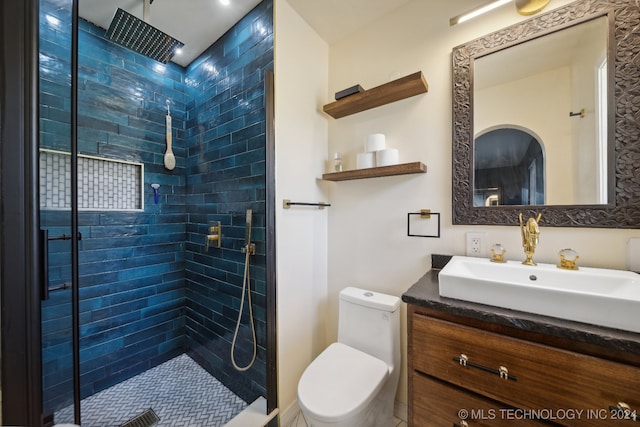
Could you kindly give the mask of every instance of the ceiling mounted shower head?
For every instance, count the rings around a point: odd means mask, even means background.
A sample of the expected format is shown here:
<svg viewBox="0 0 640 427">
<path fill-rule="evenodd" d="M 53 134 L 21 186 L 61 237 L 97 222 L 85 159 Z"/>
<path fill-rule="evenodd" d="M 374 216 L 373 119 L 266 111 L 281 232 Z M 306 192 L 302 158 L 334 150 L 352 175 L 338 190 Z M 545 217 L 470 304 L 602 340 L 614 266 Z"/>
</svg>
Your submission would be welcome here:
<svg viewBox="0 0 640 427">
<path fill-rule="evenodd" d="M 165 64 L 171 60 L 177 49 L 182 48 L 184 44 L 158 29 L 118 7 L 105 36 L 110 40 L 143 55 Z M 145 19 L 147 19 L 148 12 L 149 0 L 145 0 Z"/>
</svg>

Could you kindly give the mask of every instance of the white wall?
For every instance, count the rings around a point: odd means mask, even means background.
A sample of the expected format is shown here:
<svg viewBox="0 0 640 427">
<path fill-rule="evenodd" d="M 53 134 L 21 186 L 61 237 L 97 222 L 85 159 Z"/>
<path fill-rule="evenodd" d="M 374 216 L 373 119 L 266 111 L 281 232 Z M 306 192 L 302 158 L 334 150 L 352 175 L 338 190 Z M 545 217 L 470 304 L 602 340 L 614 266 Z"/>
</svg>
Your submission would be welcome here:
<svg viewBox="0 0 640 427">
<path fill-rule="evenodd" d="M 327 47 L 291 8 L 285 0 L 276 0 L 276 107 L 277 197 L 308 200 L 328 200 L 333 206 L 324 211 L 277 210 L 280 409 L 284 411 L 294 402 L 298 377 L 311 359 L 337 336 L 337 295 L 345 286 L 358 286 L 399 296 L 429 269 L 431 253 L 464 254 L 465 231 L 486 231 L 489 244 L 500 242 L 507 248 L 507 259 L 524 259 L 516 217 L 512 226 L 452 226 L 451 51 L 453 47 L 524 19 L 515 13 L 512 6 L 505 6 L 475 20 L 450 28 L 449 18 L 474 7 L 476 0 L 415 0 L 344 39 Z M 579 252 L 581 265 L 625 269 L 627 239 L 631 236 L 640 237 L 640 230 L 546 228 L 541 220 L 541 235 L 535 258 L 539 262 L 555 263 L 560 248 L 571 247 Z M 363 138 L 370 133 L 385 133 L 388 146 L 400 149 L 400 162 L 421 161 L 428 165 L 426 174 L 323 183 L 318 179 L 327 169 L 326 160 L 332 152 L 343 152 L 346 169 L 355 168 L 355 153 L 362 151 Z M 358 83 L 365 88 L 370 88 L 419 70 L 423 72 L 429 84 L 428 93 L 337 120 L 321 114 L 321 107 L 332 100 L 335 92 Z M 442 214 L 442 230 L 440 239 L 406 237 L 406 213 L 428 208 Z M 406 360 L 406 323 L 403 319 L 403 367 L 398 399 L 407 402 Z M 567 5 L 572 0 L 554 0 L 547 9 Z"/>
<path fill-rule="evenodd" d="M 329 201 L 325 183 L 317 179 L 323 172 L 327 150 L 327 121 L 319 107 L 326 99 L 328 76 L 328 45 L 294 12 L 285 0 L 275 0 L 275 93 L 276 177 L 277 280 L 278 356 L 279 407 L 284 413 L 296 400 L 297 382 L 304 369 L 325 346 L 326 339 L 327 265 L 328 211 L 309 208 L 282 209 L 282 199 L 302 202 Z"/>
<path fill-rule="evenodd" d="M 512 226 L 452 226 L 452 219 L 451 52 L 453 47 L 524 19 L 509 5 L 469 22 L 450 27 L 449 18 L 471 8 L 473 1 L 433 1 L 415 0 L 344 40 L 331 45 L 328 102 L 335 91 L 359 83 L 366 89 L 422 69 L 429 86 L 428 93 L 341 119 L 329 119 L 329 154 L 337 151 L 346 153 L 346 167 L 355 167 L 355 153 L 361 151 L 363 138 L 370 133 L 387 134 L 387 145 L 400 149 L 400 161 L 423 161 L 427 166 L 427 174 L 330 183 L 330 200 L 333 205 L 329 213 L 329 339 L 335 339 L 338 292 L 347 285 L 361 286 L 399 296 L 430 268 L 430 253 L 465 254 L 465 231 L 486 231 L 489 245 L 500 241 L 507 249 L 507 259 L 524 259 L 516 217 Z M 545 227 L 542 217 L 540 242 L 534 259 L 555 264 L 560 249 L 570 246 L 579 252 L 581 265 L 615 268 L 626 268 L 626 241 L 631 236 L 640 236 L 640 230 L 571 229 Z M 442 237 L 438 239 L 406 237 L 406 214 L 428 208 L 442 214 Z M 402 375 L 398 399 L 406 403 L 406 370 Z M 566 5 L 571 1 L 555 0 L 548 9 Z M 406 341 L 402 351 L 406 356 Z"/>
</svg>

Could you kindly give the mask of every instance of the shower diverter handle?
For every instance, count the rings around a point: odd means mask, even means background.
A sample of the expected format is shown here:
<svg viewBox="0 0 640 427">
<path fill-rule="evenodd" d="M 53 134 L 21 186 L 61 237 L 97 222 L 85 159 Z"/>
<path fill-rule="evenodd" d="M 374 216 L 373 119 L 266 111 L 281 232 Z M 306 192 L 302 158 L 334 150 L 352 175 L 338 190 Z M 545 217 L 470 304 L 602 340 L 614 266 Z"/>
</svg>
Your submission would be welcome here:
<svg viewBox="0 0 640 427">
<path fill-rule="evenodd" d="M 214 247 L 221 248 L 221 221 L 210 221 L 208 228 L 208 233 L 205 238 L 205 251 L 208 251 L 209 248 L 213 246 Z"/>
</svg>

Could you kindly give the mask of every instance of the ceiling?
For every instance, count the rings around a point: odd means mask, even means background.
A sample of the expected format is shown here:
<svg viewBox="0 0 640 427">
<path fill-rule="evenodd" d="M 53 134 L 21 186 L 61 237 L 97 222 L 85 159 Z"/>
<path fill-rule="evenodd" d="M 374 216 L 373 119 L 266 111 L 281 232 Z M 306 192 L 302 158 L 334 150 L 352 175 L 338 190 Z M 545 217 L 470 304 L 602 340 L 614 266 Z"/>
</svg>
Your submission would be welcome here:
<svg viewBox="0 0 640 427">
<path fill-rule="evenodd" d="M 330 44 L 341 39 L 409 2 L 413 0 L 287 0 L 293 8 L 326 42 Z"/>
<path fill-rule="evenodd" d="M 228 0 L 229 4 L 224 6 L 221 0 L 151 0 L 149 23 L 185 44 L 182 54 L 174 57 L 172 61 L 186 67 L 258 4 L 262 0 Z M 357 31 L 366 25 L 379 19 L 413 0 L 286 0 L 291 6 L 327 43 L 331 44 Z M 139 18 L 143 18 L 143 0 L 79 0 L 79 13 L 81 17 L 107 30 L 116 10 L 119 7 Z M 455 0 L 459 5 L 461 12 L 476 4 L 480 0 Z M 454 0 L 437 0 L 441 2 Z"/>
<path fill-rule="evenodd" d="M 172 61 L 186 67 L 262 0 L 229 0 L 230 4 L 226 6 L 218 0 L 154 0 L 150 7 L 150 24 L 185 44 L 181 54 L 173 57 Z M 328 43 L 333 43 L 412 0 L 287 0 L 297 13 Z M 79 13 L 81 17 L 107 30 L 117 8 L 121 8 L 139 18 L 143 19 L 143 0 L 79 0 Z"/>
<path fill-rule="evenodd" d="M 230 0 L 230 4 L 226 6 L 218 0 L 154 0 L 150 7 L 150 17 L 148 23 L 184 43 L 184 47 L 181 54 L 173 57 L 172 61 L 183 66 L 187 66 L 258 4 L 262 0 Z M 79 15 L 83 18 L 100 27 L 107 29 L 118 7 L 141 19 L 143 18 L 143 0 L 79 0 Z"/>
</svg>

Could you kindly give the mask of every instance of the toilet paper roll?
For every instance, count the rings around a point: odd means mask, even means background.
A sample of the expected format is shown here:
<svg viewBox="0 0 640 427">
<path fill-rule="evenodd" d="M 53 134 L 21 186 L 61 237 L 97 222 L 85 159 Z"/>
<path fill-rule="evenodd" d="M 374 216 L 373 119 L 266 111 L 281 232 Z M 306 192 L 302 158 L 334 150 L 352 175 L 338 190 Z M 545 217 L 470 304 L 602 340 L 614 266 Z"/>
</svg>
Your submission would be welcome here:
<svg viewBox="0 0 640 427">
<path fill-rule="evenodd" d="M 384 149 L 376 152 L 376 166 L 385 166 L 394 165 L 399 163 L 399 153 L 398 149 Z"/>
<path fill-rule="evenodd" d="M 357 169 L 371 168 L 375 166 L 375 153 L 371 152 L 367 152 L 365 153 L 358 153 L 356 158 L 357 164 Z"/>
<path fill-rule="evenodd" d="M 365 152 L 373 152 L 381 150 L 386 148 L 385 141 L 385 134 L 371 134 L 366 137 L 365 142 Z"/>
</svg>

